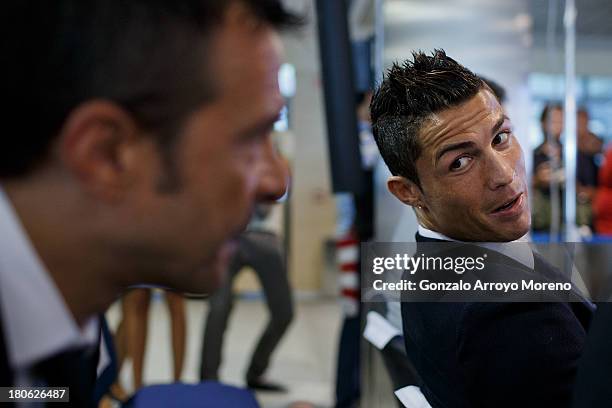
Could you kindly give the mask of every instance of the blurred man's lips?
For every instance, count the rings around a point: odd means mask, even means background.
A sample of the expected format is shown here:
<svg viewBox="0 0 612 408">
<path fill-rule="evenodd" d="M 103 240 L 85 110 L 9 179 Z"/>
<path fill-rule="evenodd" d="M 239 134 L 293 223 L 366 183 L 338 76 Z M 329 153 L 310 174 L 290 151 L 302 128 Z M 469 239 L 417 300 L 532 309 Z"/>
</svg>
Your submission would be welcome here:
<svg viewBox="0 0 612 408">
<path fill-rule="evenodd" d="M 491 212 L 492 215 L 498 217 L 513 217 L 519 215 L 523 212 L 525 201 L 525 193 L 519 193 L 519 194 L 507 200 L 497 207 Z"/>
</svg>

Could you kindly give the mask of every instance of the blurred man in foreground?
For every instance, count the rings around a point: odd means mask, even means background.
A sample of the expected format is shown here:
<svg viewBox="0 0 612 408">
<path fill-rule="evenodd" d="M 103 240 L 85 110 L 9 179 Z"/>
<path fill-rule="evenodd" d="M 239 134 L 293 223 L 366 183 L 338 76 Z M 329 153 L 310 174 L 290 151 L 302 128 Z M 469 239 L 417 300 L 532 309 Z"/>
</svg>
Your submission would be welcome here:
<svg viewBox="0 0 612 408">
<path fill-rule="evenodd" d="M 146 283 L 188 292 L 208 292 L 215 288 L 232 250 L 234 237 L 244 229 L 256 202 L 277 198 L 286 191 L 286 169 L 272 147 L 269 134 L 284 103 L 276 82 L 280 59 L 280 41 L 276 30 L 298 22 L 276 1 L 237 0 L 233 1 L 177 0 L 166 1 L 68 0 L 51 2 L 21 1 L 5 4 L 2 53 L 11 58 L 3 64 L 3 96 L 11 101 L 4 125 L 0 155 L 0 320 L 0 385 L 69 385 L 73 406 L 88 406 L 97 359 L 93 350 L 98 338 L 96 314 L 101 313 L 130 285 Z"/>
</svg>

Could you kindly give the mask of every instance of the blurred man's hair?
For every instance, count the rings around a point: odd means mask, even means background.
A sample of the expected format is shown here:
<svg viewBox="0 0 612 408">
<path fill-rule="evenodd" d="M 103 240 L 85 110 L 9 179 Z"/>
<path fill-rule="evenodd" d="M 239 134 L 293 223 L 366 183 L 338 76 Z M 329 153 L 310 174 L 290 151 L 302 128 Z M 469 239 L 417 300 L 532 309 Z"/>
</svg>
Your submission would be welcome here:
<svg viewBox="0 0 612 408">
<path fill-rule="evenodd" d="M 545 123 L 548 119 L 551 111 L 555 110 L 559 110 L 563 111 L 563 107 L 560 103 L 556 102 L 548 102 L 544 107 L 540 115 L 540 122 L 541 124 L 545 124 Z"/>
<path fill-rule="evenodd" d="M 42 162 L 69 113 L 86 100 L 101 99 L 113 101 L 129 112 L 141 127 L 155 136 L 163 147 L 169 148 L 173 141 L 171 136 L 186 116 L 202 103 L 213 101 L 216 95 L 216 82 L 210 71 L 210 59 L 216 57 L 207 51 L 215 30 L 221 25 L 229 5 L 238 2 L 244 4 L 261 24 L 280 29 L 300 25 L 301 19 L 282 8 L 281 0 L 62 0 L 44 1 L 12 0 L 2 4 L 4 20 L 0 52 L 3 56 L 2 95 L 9 107 L 5 114 L 0 152 L 0 178 L 17 177 L 27 174 Z"/>
<path fill-rule="evenodd" d="M 485 85 L 479 77 L 445 54 L 444 50 L 435 50 L 431 56 L 421 52 L 413 52 L 413 61 L 406 60 L 402 65 L 394 63 L 374 95 L 371 105 L 372 127 L 374 136 L 382 156 L 392 174 L 402 176 L 414 182 L 420 187 L 420 183 L 416 168 L 416 162 L 421 152 L 419 137 L 421 127 L 432 115 L 446 109 L 460 105 L 476 95 Z"/>
<path fill-rule="evenodd" d="M 549 102 L 545 104 L 540 115 L 540 122 L 542 134 L 546 136 L 547 134 L 547 124 L 550 116 L 550 112 L 556 110 L 563 111 L 563 107 L 560 103 L 556 102 Z"/>
</svg>

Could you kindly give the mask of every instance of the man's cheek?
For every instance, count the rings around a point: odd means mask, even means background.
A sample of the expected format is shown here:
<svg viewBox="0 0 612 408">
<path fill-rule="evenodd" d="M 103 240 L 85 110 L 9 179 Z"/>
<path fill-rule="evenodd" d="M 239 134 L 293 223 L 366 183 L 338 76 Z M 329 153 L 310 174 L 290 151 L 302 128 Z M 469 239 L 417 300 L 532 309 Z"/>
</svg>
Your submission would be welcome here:
<svg viewBox="0 0 612 408">
<path fill-rule="evenodd" d="M 514 162 L 514 168 L 516 169 L 517 173 L 524 177 L 526 173 L 525 163 L 524 158 L 524 154 L 522 149 L 518 143 L 516 143 Z"/>
</svg>

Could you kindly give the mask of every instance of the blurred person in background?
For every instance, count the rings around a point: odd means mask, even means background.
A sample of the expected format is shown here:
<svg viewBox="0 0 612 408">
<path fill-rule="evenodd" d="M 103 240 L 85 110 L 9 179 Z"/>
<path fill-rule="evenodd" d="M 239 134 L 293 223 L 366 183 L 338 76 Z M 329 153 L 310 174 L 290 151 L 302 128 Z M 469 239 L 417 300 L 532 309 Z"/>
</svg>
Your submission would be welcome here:
<svg viewBox="0 0 612 408">
<path fill-rule="evenodd" d="M 544 140 L 533 152 L 532 227 L 535 232 L 547 232 L 552 228 L 553 206 L 557 205 L 558 225 L 562 227 L 564 220 L 564 203 L 565 178 L 563 158 L 563 146 L 561 142 L 563 127 L 564 113 L 560 104 L 547 104 L 542 111 L 540 119 Z M 577 123 L 576 197 L 576 222 L 588 236 L 591 232 L 593 221 L 592 203 L 597 186 L 597 171 L 596 156 L 601 152 L 602 144 L 601 140 L 588 129 L 588 112 L 582 107 L 578 112 Z M 559 200 L 553 203 L 554 189 Z"/>
<path fill-rule="evenodd" d="M 564 181 L 564 172 L 562 162 L 562 146 L 560 140 L 563 129 L 563 111 L 560 104 L 546 104 L 540 116 L 540 123 L 544 140 L 533 152 L 533 169 L 531 207 L 532 205 L 532 229 L 537 232 L 546 232 L 550 229 L 554 202 L 551 203 L 551 188 L 556 189 L 557 197 L 562 197 L 562 185 Z M 559 216 L 558 223 L 561 224 L 562 218 L 562 212 L 559 207 L 558 212 Z"/>
<path fill-rule="evenodd" d="M 254 215 L 246 231 L 238 237 L 238 246 L 230 261 L 228 271 L 220 289 L 213 293 L 209 301 L 209 308 L 204 330 L 200 371 L 200 380 L 219 380 L 219 369 L 221 364 L 224 335 L 234 302 L 233 283 L 241 270 L 246 266 L 252 267 L 263 289 L 266 304 L 269 310 L 269 319 L 265 329 L 261 335 L 252 356 L 246 375 L 246 385 L 253 390 L 273 392 L 286 392 L 286 386 L 271 381 L 264 376 L 273 353 L 292 321 L 294 312 L 292 291 L 289 281 L 284 253 L 280 239 L 267 222 L 272 209 L 271 204 L 261 204 L 256 207 Z"/>
<path fill-rule="evenodd" d="M 592 132 L 589 126 L 590 116 L 587 109 L 584 107 L 578 108 L 577 117 L 577 127 L 578 147 L 578 151 L 591 156 L 595 156 L 602 153 L 604 144 L 602 139 Z M 596 179 L 596 176 L 589 175 L 590 179 Z"/>
<path fill-rule="evenodd" d="M 122 319 L 116 331 L 115 342 L 118 359 L 117 363 L 119 372 L 125 360 L 130 357 L 132 365 L 132 375 L 133 391 L 136 392 L 143 384 L 143 371 L 147 340 L 149 312 L 149 308 L 153 289 L 145 288 L 135 288 L 128 291 L 121 299 Z M 173 364 L 173 378 L 175 382 L 180 381 L 183 369 L 186 341 L 186 329 L 185 300 L 181 294 L 170 291 L 164 291 L 164 297 L 167 304 L 170 317 Z M 127 400 L 127 393 L 120 384 L 116 382 L 112 389 L 112 395 L 121 400 Z"/>
<path fill-rule="evenodd" d="M 599 171 L 599 184 L 596 195 L 594 207 L 595 217 L 595 229 L 596 233 L 601 235 L 612 236 L 612 147 L 607 150 L 602 166 Z"/>
<path fill-rule="evenodd" d="M 11 56 L 3 65 L 2 94 L 11 101 L 3 134 L 0 161 L 0 385 L 69 386 L 71 404 L 81 407 L 92 406 L 92 390 L 98 362 L 99 315 L 126 289 L 139 284 L 156 285 L 186 292 L 209 293 L 221 282 L 239 233 L 245 228 L 256 203 L 277 199 L 286 192 L 286 168 L 271 144 L 270 133 L 284 102 L 277 85 L 281 46 L 277 30 L 300 22 L 276 1 L 237 0 L 224 2 L 195 0 L 156 1 L 60 0 L 52 2 L 14 1 L 2 5 L 8 23 L 2 25 L 2 54 Z"/>
<path fill-rule="evenodd" d="M 582 107 L 577 111 L 577 155 L 576 184 L 578 209 L 582 212 L 581 216 L 584 224 L 592 230 L 594 229 L 593 205 L 598 185 L 598 171 L 599 173 L 598 161 L 603 149 L 603 140 L 593 133 L 589 127 L 589 114 L 586 108 Z"/>
</svg>

